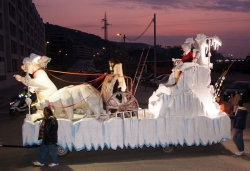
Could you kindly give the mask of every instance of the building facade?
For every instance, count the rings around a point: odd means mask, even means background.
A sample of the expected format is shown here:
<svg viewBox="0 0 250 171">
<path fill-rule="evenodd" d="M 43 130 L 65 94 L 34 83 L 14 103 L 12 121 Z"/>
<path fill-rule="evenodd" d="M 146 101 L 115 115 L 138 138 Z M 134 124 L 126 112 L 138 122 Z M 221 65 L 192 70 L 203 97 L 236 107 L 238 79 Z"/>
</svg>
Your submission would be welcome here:
<svg viewBox="0 0 250 171">
<path fill-rule="evenodd" d="M 73 51 L 73 47 L 74 41 L 70 34 L 65 34 L 61 33 L 55 34 L 47 34 L 46 32 L 46 55 L 50 57 L 51 59 L 51 61 L 48 67 L 59 70 L 63 70 L 66 71 L 69 66 L 74 62 L 73 58 L 75 57 L 72 55 Z"/>
<path fill-rule="evenodd" d="M 45 30 L 42 18 L 40 16 L 32 0 L 0 0 L 0 83 L 1 85 L 0 89 L 19 83 L 13 78 L 13 74 L 19 74 L 22 72 L 20 66 L 22 65 L 22 61 L 24 57 L 28 57 L 31 53 L 35 53 L 41 55 L 45 55 L 46 50 L 45 41 Z"/>
<path fill-rule="evenodd" d="M 73 52 L 74 52 L 73 56 L 78 59 L 82 59 L 86 60 L 93 59 L 93 57 L 100 55 L 100 53 L 97 49 L 85 46 L 85 45 L 78 43 L 79 44 L 75 43 L 74 45 Z"/>
</svg>

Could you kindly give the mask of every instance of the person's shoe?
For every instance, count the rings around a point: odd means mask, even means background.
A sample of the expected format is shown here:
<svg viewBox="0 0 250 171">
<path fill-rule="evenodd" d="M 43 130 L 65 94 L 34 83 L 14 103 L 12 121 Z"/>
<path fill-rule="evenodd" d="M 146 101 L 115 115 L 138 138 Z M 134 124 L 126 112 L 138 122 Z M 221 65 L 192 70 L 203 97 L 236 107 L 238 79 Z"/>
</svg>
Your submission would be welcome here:
<svg viewBox="0 0 250 171">
<path fill-rule="evenodd" d="M 57 162 L 57 164 L 53 163 L 51 163 L 47 166 L 52 167 L 59 165 L 58 164 Z"/>
<path fill-rule="evenodd" d="M 235 155 L 240 156 L 244 154 L 244 151 L 238 151 L 240 152 L 236 152 Z"/>
<path fill-rule="evenodd" d="M 44 164 L 39 163 L 41 162 L 36 161 L 32 163 L 34 164 L 32 165 L 39 166 L 44 166 Z"/>
</svg>

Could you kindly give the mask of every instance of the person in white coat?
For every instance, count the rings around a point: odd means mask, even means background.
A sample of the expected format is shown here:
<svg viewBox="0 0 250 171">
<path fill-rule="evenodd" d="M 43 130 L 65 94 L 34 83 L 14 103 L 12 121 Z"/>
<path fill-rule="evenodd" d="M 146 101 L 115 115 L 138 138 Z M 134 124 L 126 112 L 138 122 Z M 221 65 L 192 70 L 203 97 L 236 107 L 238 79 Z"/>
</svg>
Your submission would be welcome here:
<svg viewBox="0 0 250 171">
<path fill-rule="evenodd" d="M 116 58 L 113 58 L 109 60 L 109 67 L 112 75 L 113 74 L 118 75 L 118 79 L 114 86 L 113 93 L 119 92 L 120 91 L 125 92 L 127 87 L 126 88 L 126 84 L 125 81 L 122 67 L 122 63 Z"/>
</svg>

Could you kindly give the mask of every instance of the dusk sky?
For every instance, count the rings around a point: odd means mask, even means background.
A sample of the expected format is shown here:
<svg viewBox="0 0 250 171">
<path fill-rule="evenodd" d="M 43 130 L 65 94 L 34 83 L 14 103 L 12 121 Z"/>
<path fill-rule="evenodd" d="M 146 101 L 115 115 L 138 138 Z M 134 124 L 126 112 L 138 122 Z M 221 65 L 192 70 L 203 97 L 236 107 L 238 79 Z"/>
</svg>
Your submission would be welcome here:
<svg viewBox="0 0 250 171">
<path fill-rule="evenodd" d="M 210 0 L 208 1 L 194 0 L 110 0 L 32 0 L 45 24 L 47 21 L 51 24 L 57 25 L 96 35 L 104 39 L 104 31 L 100 28 L 104 25 L 101 21 L 104 17 L 106 11 L 108 23 L 111 24 L 108 28 L 108 40 L 120 42 L 122 40 L 115 34 L 120 33 L 131 39 L 138 37 L 147 28 L 156 13 L 156 44 L 164 46 L 170 46 L 181 45 L 187 38 L 191 37 L 195 38 L 197 34 L 202 33 L 208 36 L 212 36 L 216 35 L 221 39 L 222 43 L 219 52 L 226 57 L 232 54 L 236 58 L 244 58 L 250 54 L 250 0 Z M 154 41 L 154 28 L 153 23 L 141 38 L 134 42 L 139 42 L 153 45 Z"/>
</svg>

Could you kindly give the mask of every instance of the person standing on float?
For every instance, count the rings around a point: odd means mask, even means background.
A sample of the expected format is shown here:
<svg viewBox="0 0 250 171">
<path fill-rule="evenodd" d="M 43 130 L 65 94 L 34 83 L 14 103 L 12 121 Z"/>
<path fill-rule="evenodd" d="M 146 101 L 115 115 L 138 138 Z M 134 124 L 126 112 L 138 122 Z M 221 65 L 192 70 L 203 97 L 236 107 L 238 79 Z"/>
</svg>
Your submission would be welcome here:
<svg viewBox="0 0 250 171">
<path fill-rule="evenodd" d="M 125 92 L 127 87 L 126 86 L 126 85 L 123 73 L 122 64 L 119 60 L 120 59 L 114 58 L 113 58 L 109 60 L 109 66 L 111 74 L 119 75 L 118 76 L 118 78 L 115 84 L 113 89 L 113 93 L 119 92 L 120 91 Z"/>
<path fill-rule="evenodd" d="M 186 62 L 195 62 L 195 58 L 193 53 L 191 49 L 191 45 L 189 43 L 185 43 L 181 46 L 183 51 L 183 56 L 181 60 L 181 62 L 178 62 L 175 70 L 175 84 L 177 83 L 180 76 L 182 72 L 177 69 L 182 65 L 180 64 L 182 64 Z"/>
</svg>

